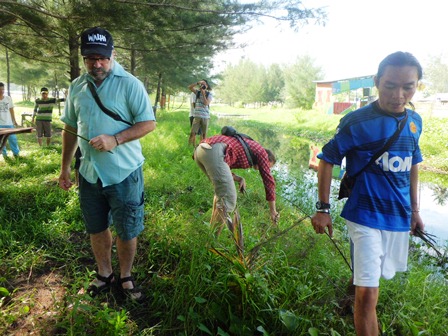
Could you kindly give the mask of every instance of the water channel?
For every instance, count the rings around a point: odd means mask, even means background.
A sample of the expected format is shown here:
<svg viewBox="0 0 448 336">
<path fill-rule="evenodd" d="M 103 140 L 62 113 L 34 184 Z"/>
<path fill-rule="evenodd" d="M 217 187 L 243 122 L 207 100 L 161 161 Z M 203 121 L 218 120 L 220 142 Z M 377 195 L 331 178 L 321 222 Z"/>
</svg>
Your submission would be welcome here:
<svg viewBox="0 0 448 336">
<path fill-rule="evenodd" d="M 420 183 L 420 210 L 422 218 L 426 226 L 426 231 L 437 236 L 439 245 L 443 245 L 443 241 L 448 241 L 448 190 L 437 185 L 426 183 Z M 442 196 L 440 192 L 440 191 L 442 191 Z"/>
<path fill-rule="evenodd" d="M 308 141 L 294 137 L 282 135 L 280 130 L 266 129 L 264 124 L 254 130 L 254 125 L 236 122 L 234 118 L 219 118 L 219 124 L 223 126 L 228 124 L 237 126 L 239 131 L 250 135 L 262 144 L 269 144 L 268 148 L 273 149 L 277 156 L 278 162 L 274 168 L 276 178 L 282 180 L 283 189 L 276 192 L 306 213 L 312 214 L 317 197 L 317 174 L 308 167 L 310 153 Z M 426 231 L 434 236 L 438 246 L 447 246 L 448 242 L 448 188 L 436 183 L 441 179 L 439 174 L 425 172 L 425 181 L 437 181 L 435 182 L 420 182 L 420 213 L 425 225 Z M 337 201 L 336 197 L 339 184 L 338 180 L 333 179 L 333 202 L 336 208 L 335 213 L 342 209 L 343 201 Z"/>
<path fill-rule="evenodd" d="M 420 183 L 420 213 L 425 225 L 425 230 L 434 236 L 438 246 L 445 246 L 448 242 L 448 189 L 431 183 Z M 285 171 L 291 173 L 291 169 L 284 166 L 277 168 L 276 175 L 281 177 L 284 182 L 290 180 L 285 184 L 289 185 L 282 192 L 284 197 L 289 200 L 292 204 L 300 204 L 308 210 L 310 207 L 309 203 L 311 202 L 311 209 L 314 204 L 313 202 L 317 199 L 317 174 L 312 170 L 305 171 L 306 167 L 294 168 L 292 169 L 302 169 L 301 174 L 295 176 L 302 176 L 300 181 L 296 181 L 303 185 L 300 187 L 283 174 Z M 337 201 L 336 197 L 339 185 L 339 180 L 334 180 L 332 184 L 333 203 L 339 203 L 336 207 L 337 211 L 341 210 L 343 205 L 342 201 Z M 308 191 L 307 197 L 301 199 L 297 199 L 296 195 L 302 194 L 299 190 L 304 189 Z M 308 212 L 312 213 L 312 209 Z"/>
</svg>

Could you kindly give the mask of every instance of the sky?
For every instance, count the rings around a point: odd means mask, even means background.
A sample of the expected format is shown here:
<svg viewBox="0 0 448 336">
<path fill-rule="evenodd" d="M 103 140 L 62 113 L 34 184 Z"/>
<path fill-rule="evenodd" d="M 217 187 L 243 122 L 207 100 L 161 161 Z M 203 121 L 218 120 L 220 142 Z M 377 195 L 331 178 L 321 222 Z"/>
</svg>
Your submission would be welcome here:
<svg viewBox="0 0 448 336">
<path fill-rule="evenodd" d="M 264 19 L 264 24 L 256 26 L 247 33 L 236 35 L 235 42 L 248 44 L 245 48 L 229 50 L 215 58 L 215 67 L 222 70 L 229 63 L 236 64 L 242 57 L 267 66 L 273 63 L 292 64 L 299 56 L 310 55 L 314 60 L 314 64 L 321 67 L 325 75 L 324 79 L 333 80 L 375 74 L 379 63 L 389 54 L 399 50 L 413 53 L 424 67 L 431 56 L 445 55 L 448 51 L 447 30 L 446 24 L 448 18 L 439 1 L 433 0 L 420 1 L 416 0 L 306 0 L 302 2 L 313 7 L 327 7 L 328 18 L 325 26 L 308 25 L 295 32 L 286 25 L 280 25 L 272 19 Z"/>
</svg>

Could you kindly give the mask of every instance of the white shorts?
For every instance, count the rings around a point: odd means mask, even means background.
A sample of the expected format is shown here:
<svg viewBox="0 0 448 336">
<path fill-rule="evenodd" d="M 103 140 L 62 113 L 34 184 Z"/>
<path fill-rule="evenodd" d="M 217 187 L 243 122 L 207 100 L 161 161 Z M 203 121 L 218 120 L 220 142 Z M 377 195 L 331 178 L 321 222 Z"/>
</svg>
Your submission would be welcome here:
<svg viewBox="0 0 448 336">
<path fill-rule="evenodd" d="M 393 278 L 396 272 L 403 272 L 407 270 L 407 264 L 409 245 L 409 232 L 397 232 L 375 229 L 346 220 L 349 234 L 353 242 L 353 249 L 354 258 L 353 262 L 354 274 L 354 285 L 365 287 L 379 287 L 379 281 L 380 277 L 387 279 Z"/>
</svg>

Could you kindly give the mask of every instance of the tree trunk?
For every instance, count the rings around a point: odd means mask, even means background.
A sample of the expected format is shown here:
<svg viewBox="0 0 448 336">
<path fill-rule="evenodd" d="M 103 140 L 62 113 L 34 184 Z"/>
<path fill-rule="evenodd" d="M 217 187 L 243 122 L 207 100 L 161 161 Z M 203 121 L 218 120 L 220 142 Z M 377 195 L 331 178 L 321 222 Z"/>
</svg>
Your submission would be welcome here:
<svg viewBox="0 0 448 336">
<path fill-rule="evenodd" d="M 162 86 L 161 102 L 160 103 L 161 108 L 163 111 L 166 107 L 166 95 L 165 86 Z"/>
<path fill-rule="evenodd" d="M 159 73 L 158 79 L 157 90 L 155 99 L 155 103 L 153 109 L 154 114 L 156 117 L 156 113 L 159 100 L 161 89 L 162 73 Z"/>
<path fill-rule="evenodd" d="M 69 34 L 69 39 L 68 44 L 69 42 L 70 60 L 70 81 L 72 81 L 78 77 L 80 76 L 80 72 L 81 70 L 79 67 L 79 53 L 78 55 L 79 49 L 78 37 L 77 35 L 74 31 L 70 31 Z"/>
<path fill-rule="evenodd" d="M 131 64 L 130 73 L 133 75 L 135 75 L 136 63 L 137 63 L 136 60 L 136 52 L 134 48 L 132 46 L 131 53 Z"/>
<path fill-rule="evenodd" d="M 8 50 L 9 49 L 5 48 L 6 52 L 6 57 L 7 75 L 7 95 L 10 96 L 11 96 L 10 89 L 10 72 L 9 55 Z"/>
</svg>

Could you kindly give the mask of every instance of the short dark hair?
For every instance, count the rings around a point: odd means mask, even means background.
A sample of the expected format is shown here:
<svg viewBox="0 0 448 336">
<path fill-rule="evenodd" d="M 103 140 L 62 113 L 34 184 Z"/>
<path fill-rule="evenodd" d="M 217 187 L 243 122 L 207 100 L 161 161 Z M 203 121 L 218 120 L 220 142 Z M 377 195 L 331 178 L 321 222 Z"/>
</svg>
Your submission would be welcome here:
<svg viewBox="0 0 448 336">
<path fill-rule="evenodd" d="M 5 86 L 3 82 L 0 82 L 0 87 L 4 87 Z"/>
<path fill-rule="evenodd" d="M 397 52 L 391 54 L 384 58 L 379 65 L 377 74 L 376 76 L 378 80 L 381 78 L 384 73 L 387 66 L 395 66 L 399 67 L 408 66 L 416 66 L 418 73 L 418 80 L 422 80 L 423 72 L 422 67 L 419 62 L 414 55 L 408 52 L 397 51 Z"/>
<path fill-rule="evenodd" d="M 207 80 L 205 79 L 203 79 L 202 78 L 203 82 L 204 80 L 207 85 L 207 90 L 212 90 L 212 89 Z"/>
<path fill-rule="evenodd" d="M 269 149 L 265 149 L 265 150 L 268 155 L 269 163 L 270 161 L 273 165 L 274 164 L 276 163 L 276 157 L 274 153 Z"/>
</svg>

